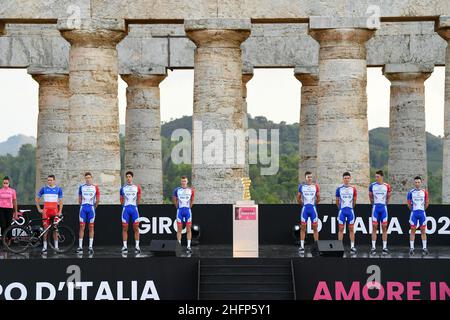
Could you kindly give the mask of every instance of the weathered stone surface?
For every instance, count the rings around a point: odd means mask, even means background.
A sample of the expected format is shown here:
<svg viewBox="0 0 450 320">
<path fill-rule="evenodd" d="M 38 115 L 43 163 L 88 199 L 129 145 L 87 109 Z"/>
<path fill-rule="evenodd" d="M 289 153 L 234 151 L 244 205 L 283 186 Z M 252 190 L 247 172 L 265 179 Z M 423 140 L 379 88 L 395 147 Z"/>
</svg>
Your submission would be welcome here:
<svg viewBox="0 0 450 320">
<path fill-rule="evenodd" d="M 444 96 L 445 100 L 444 111 L 444 128 L 443 151 L 443 159 L 442 182 L 442 202 L 445 204 L 450 204 L 450 41 L 450 15 L 445 17 L 441 17 L 437 26 L 437 30 L 442 37 L 447 42 L 446 55 L 445 84 L 445 91 Z"/>
<path fill-rule="evenodd" d="M 0 19 L 28 21 L 37 21 L 42 20 L 47 21 L 51 20 L 56 21 L 57 19 L 73 17 L 87 18 L 91 16 L 91 0 L 2 0 L 0 8 Z"/>
<path fill-rule="evenodd" d="M 367 187 L 369 183 L 369 151 L 366 86 L 367 80 L 365 42 L 374 34 L 371 30 L 359 28 L 337 28 L 335 29 L 310 29 L 310 33 L 320 44 L 319 55 L 318 111 L 317 116 L 318 135 L 317 146 L 317 174 L 321 188 L 321 198 L 323 203 L 331 203 L 335 197 L 335 191 L 337 184 L 342 178 L 342 174 L 346 171 L 352 172 L 352 182 L 358 190 L 358 203 L 368 203 Z"/>
<path fill-rule="evenodd" d="M 48 175 L 53 174 L 56 176 L 58 185 L 65 188 L 67 180 L 67 155 L 68 135 L 67 131 L 69 116 L 69 77 L 66 71 L 54 68 L 50 68 L 39 66 L 33 66 L 28 69 L 28 73 L 39 83 L 39 107 L 37 133 L 36 156 L 36 190 L 46 183 L 46 179 Z M 75 203 L 76 199 L 76 192 L 70 192 L 70 190 L 64 190 L 65 203 Z"/>
<path fill-rule="evenodd" d="M 165 67 L 170 68 L 193 68 L 195 44 L 186 37 L 183 25 L 130 25 L 127 37 L 118 44 L 119 60 L 119 73 L 126 74 L 134 67 L 149 68 Z M 383 22 L 380 28 L 366 44 L 367 66 L 382 66 L 386 64 L 413 63 L 433 63 L 437 65 L 445 65 L 446 42 L 434 31 L 434 21 L 422 22 Z M 244 63 L 260 68 L 265 67 L 293 67 L 301 65 L 317 65 L 319 45 L 308 34 L 308 25 L 304 23 L 260 24 L 253 23 L 251 36 L 241 45 Z M 26 67 L 30 64 L 37 64 L 67 67 L 69 44 L 64 41 L 54 25 L 33 25 L 7 24 L 7 35 L 0 37 L 0 67 Z M 169 41 L 168 35 L 172 36 Z"/>
<path fill-rule="evenodd" d="M 122 78 L 128 83 L 127 92 L 127 102 L 125 134 L 125 170 L 130 170 L 134 172 L 135 180 L 142 188 L 142 203 L 148 203 L 155 204 L 162 203 L 163 199 L 163 181 L 162 162 L 161 139 L 160 98 L 159 83 L 165 79 L 166 74 L 141 73 L 122 75 Z"/>
<path fill-rule="evenodd" d="M 368 26 L 368 21 L 367 17 L 363 16 L 358 17 L 352 16 L 343 16 L 333 15 L 331 16 L 313 16 L 309 17 L 309 25 L 310 29 L 320 30 L 321 29 L 349 28 L 352 29 L 356 28 L 367 29 L 375 29 L 375 26 L 372 27 Z"/>
<path fill-rule="evenodd" d="M 389 182 L 392 187 L 391 203 L 398 204 L 406 203 L 406 196 L 408 191 L 414 187 L 414 176 L 422 176 L 425 185 L 428 183 L 427 176 L 426 133 L 425 128 L 425 101 L 424 82 L 431 74 L 433 70 L 433 66 L 409 64 L 402 65 L 386 65 L 383 70 L 384 75 L 391 81 L 390 104 L 390 131 L 388 168 L 389 174 Z"/>
<path fill-rule="evenodd" d="M 299 126 L 299 181 L 304 181 L 304 175 L 306 171 L 312 172 L 317 179 L 317 143 L 318 133 L 317 128 L 318 96 L 318 67 L 296 67 L 294 71 L 294 75 L 302 83 L 301 90 L 300 117 Z"/>
<path fill-rule="evenodd" d="M 253 67 L 246 65 L 243 66 L 242 83 L 242 97 L 243 111 L 245 115 L 244 124 L 244 130 L 248 130 L 248 119 L 247 96 L 247 84 L 253 77 Z M 250 136 L 246 135 L 245 142 L 245 157 L 248 158 L 249 152 L 249 137 Z M 249 178 L 249 165 L 248 160 L 245 164 L 245 176 Z"/>
<path fill-rule="evenodd" d="M 304 0 L 239 0 L 223 0 L 219 1 L 203 0 L 116 0 L 112 1 L 96 0 L 3 0 L 0 9 L 0 19 L 11 19 L 34 20 L 38 19 L 53 20 L 72 15 L 79 10 L 82 17 L 106 18 L 116 18 L 134 20 L 164 20 L 181 21 L 186 18 L 196 19 L 203 18 L 251 18 L 257 20 L 304 20 L 311 16 L 348 16 L 363 17 L 379 12 L 382 18 L 433 17 L 449 14 L 450 10 L 450 3 L 445 0 L 347 0 L 340 1 L 332 0 L 320 0 L 316 1 Z"/>
<path fill-rule="evenodd" d="M 69 105 L 68 170 L 67 189 L 75 192 L 84 172 L 88 171 L 92 172 L 96 181 L 101 186 L 102 204 L 118 203 L 118 192 L 120 185 L 120 158 L 119 135 L 119 122 L 117 92 L 118 62 L 116 44 L 126 36 L 124 24 L 115 24 L 108 21 L 104 23 L 83 21 L 79 29 L 68 30 L 64 21 L 60 21 L 58 25 L 61 29 L 62 36 L 71 43 L 69 58 L 69 86 L 71 94 Z M 102 26 L 111 26 L 112 29 L 101 29 Z"/>
<path fill-rule="evenodd" d="M 242 95 L 242 72 L 243 68 L 240 45 L 250 34 L 250 28 L 243 29 L 248 22 L 234 22 L 238 29 L 234 30 L 228 25 L 224 26 L 228 29 L 203 29 L 204 22 L 200 21 L 198 25 L 193 22 L 186 23 L 186 34 L 197 46 L 195 52 L 193 130 L 193 160 L 192 179 L 197 191 L 196 196 L 196 203 L 233 203 L 242 198 L 243 190 L 241 180 L 245 175 L 245 167 L 248 160 L 245 154 L 245 144 L 243 148 L 235 147 L 232 153 L 225 147 L 226 129 L 239 130 L 244 133 L 246 115 L 244 111 Z M 202 143 L 203 133 L 209 129 L 217 130 L 223 142 L 222 147 L 217 141 L 213 142 L 223 154 L 217 161 L 212 161 L 204 156 L 205 151 L 211 142 Z M 227 152 L 231 153 L 232 163 L 226 163 Z M 239 154 L 244 154 L 244 162 L 238 163 Z M 215 25 L 212 20 L 208 25 Z"/>
</svg>

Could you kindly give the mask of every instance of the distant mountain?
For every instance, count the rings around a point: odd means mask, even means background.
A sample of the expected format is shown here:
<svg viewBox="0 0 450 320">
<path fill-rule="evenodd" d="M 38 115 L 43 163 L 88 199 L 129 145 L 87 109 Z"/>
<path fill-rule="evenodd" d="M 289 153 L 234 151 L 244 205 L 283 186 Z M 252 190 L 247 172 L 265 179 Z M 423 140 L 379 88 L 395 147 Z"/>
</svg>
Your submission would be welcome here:
<svg viewBox="0 0 450 320">
<path fill-rule="evenodd" d="M 36 146 L 36 138 L 31 136 L 27 136 L 22 134 L 18 134 L 10 137 L 5 141 L 0 143 L 0 156 L 3 155 L 10 154 L 14 156 L 18 154 L 20 147 L 25 144 L 30 144 L 34 146 Z"/>
</svg>

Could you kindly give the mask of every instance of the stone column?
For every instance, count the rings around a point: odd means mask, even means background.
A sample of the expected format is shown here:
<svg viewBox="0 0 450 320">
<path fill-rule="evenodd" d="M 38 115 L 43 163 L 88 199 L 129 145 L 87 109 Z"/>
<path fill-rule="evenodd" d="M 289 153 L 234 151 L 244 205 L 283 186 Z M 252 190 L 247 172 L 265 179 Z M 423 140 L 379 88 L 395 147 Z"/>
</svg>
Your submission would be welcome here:
<svg viewBox="0 0 450 320">
<path fill-rule="evenodd" d="M 80 25 L 74 30 L 71 21 L 58 20 L 58 28 L 62 35 L 71 45 L 69 57 L 69 84 L 71 95 L 69 104 L 70 108 L 68 148 L 68 180 L 66 194 L 76 192 L 78 184 L 83 181 L 83 173 L 88 171 L 92 172 L 96 183 L 100 186 L 101 200 L 103 204 L 119 203 L 120 173 L 119 119 L 118 110 L 118 60 L 116 46 L 126 35 L 125 21 L 121 20 L 81 20 Z"/>
<path fill-rule="evenodd" d="M 127 101 L 125 132 L 125 170 L 130 170 L 134 172 L 136 182 L 142 186 L 142 203 L 155 204 L 161 204 L 163 201 L 163 182 L 162 161 L 161 138 L 160 97 L 159 83 L 166 78 L 165 70 L 160 74 L 136 73 L 122 75 L 123 80 L 127 82 L 128 86 L 126 91 Z"/>
<path fill-rule="evenodd" d="M 192 169 L 193 183 L 197 191 L 196 195 L 197 203 L 233 203 L 237 200 L 242 199 L 243 189 L 241 180 L 246 174 L 245 169 L 248 159 L 245 154 L 245 132 L 246 114 L 243 106 L 242 91 L 242 59 L 240 45 L 249 36 L 251 27 L 250 19 L 200 19 L 196 20 L 185 20 L 185 28 L 187 36 L 196 44 L 194 63 L 194 99 L 193 122 L 193 164 Z M 240 137 L 239 147 L 227 148 L 226 131 L 232 139 L 233 130 Z"/>
<path fill-rule="evenodd" d="M 392 187 L 391 203 L 396 204 L 406 203 L 406 197 L 408 190 L 414 187 L 414 177 L 418 175 L 422 177 L 425 183 L 427 183 L 427 165 L 426 142 L 425 119 L 425 101 L 424 82 L 431 74 L 433 70 L 433 66 L 418 65 L 412 64 L 389 64 L 384 66 L 383 73 L 391 83 L 390 92 L 390 117 L 389 160 L 388 164 L 389 182 Z"/>
<path fill-rule="evenodd" d="M 358 188 L 358 203 L 368 203 L 368 189 L 370 174 L 366 84 L 367 80 L 366 53 L 365 43 L 373 35 L 374 30 L 367 29 L 367 18 L 331 17 L 310 17 L 309 34 L 319 42 L 319 68 L 317 128 L 318 132 L 317 149 L 317 175 L 321 190 L 322 203 L 332 203 L 335 198 L 335 189 L 342 180 L 342 175 L 346 170 L 352 173 L 352 184 Z"/>
<path fill-rule="evenodd" d="M 244 68 L 242 76 L 242 95 L 243 111 L 245 116 L 244 125 L 244 130 L 248 131 L 248 118 L 247 97 L 247 84 L 253 77 L 253 67 L 244 66 Z M 248 159 L 249 149 L 249 138 L 247 134 L 245 142 L 245 154 L 247 159 Z M 249 176 L 249 165 L 248 160 L 245 165 L 245 174 L 248 178 Z"/>
<path fill-rule="evenodd" d="M 47 68 L 33 66 L 28 68 L 28 72 L 39 85 L 39 106 L 36 147 L 36 179 L 35 184 L 37 190 L 46 183 L 46 179 L 48 175 L 53 174 L 56 176 L 57 182 L 63 189 L 66 185 L 67 153 L 68 139 L 67 129 L 69 117 L 69 97 L 70 97 L 68 84 L 69 78 L 67 71 L 61 69 L 46 67 Z M 73 203 L 77 199 L 69 194 L 65 196 L 65 203 Z"/>
<path fill-rule="evenodd" d="M 302 84 L 301 91 L 301 102 L 299 128 L 299 181 L 304 181 L 304 175 L 306 171 L 311 171 L 317 180 L 317 166 L 316 162 L 317 158 L 317 125 L 318 81 L 318 67 L 296 67 L 294 72 L 295 76 Z"/>
<path fill-rule="evenodd" d="M 441 16 L 436 29 L 443 39 L 447 41 L 446 57 L 445 62 L 446 67 L 445 70 L 445 91 L 444 95 L 445 99 L 444 114 L 444 127 L 443 150 L 443 158 L 442 181 L 442 204 L 450 204 L 450 16 Z"/>
</svg>

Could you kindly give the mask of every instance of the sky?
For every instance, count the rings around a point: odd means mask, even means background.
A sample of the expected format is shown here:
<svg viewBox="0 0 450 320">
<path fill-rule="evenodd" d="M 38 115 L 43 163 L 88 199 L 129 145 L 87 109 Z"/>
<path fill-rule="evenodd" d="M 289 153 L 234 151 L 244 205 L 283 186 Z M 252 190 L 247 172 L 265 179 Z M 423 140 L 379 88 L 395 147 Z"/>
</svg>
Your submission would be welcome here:
<svg viewBox="0 0 450 320">
<path fill-rule="evenodd" d="M 263 116 L 275 122 L 285 121 L 290 124 L 299 121 L 301 83 L 293 76 L 293 69 L 255 69 L 254 76 L 247 84 L 248 92 L 247 102 L 248 106 L 248 112 L 253 116 Z M 24 69 L 0 69 L 0 119 L 2 119 L 0 129 L 0 143 L 12 135 L 23 134 L 36 137 L 38 106 L 38 85 Z M 193 70 L 176 70 L 169 72 L 168 77 L 160 84 L 161 96 L 161 121 L 168 121 L 187 115 L 192 115 L 193 106 Z M 368 101 L 368 117 L 369 129 L 389 126 L 389 81 L 382 75 L 381 68 L 368 68 L 368 83 L 367 87 Z M 435 135 L 443 136 L 444 92 L 445 67 L 436 67 L 430 78 L 426 79 L 425 86 L 426 130 Z M 126 95 L 126 83 L 119 78 L 118 94 L 119 102 L 119 120 L 122 125 L 125 121 Z"/>
</svg>

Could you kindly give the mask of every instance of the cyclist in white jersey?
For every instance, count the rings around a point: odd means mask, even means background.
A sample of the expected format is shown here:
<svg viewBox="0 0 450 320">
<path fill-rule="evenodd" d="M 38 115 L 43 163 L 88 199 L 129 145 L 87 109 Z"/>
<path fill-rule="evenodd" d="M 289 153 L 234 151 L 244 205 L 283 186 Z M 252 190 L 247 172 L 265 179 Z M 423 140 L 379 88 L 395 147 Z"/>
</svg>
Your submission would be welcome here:
<svg viewBox="0 0 450 320">
<path fill-rule="evenodd" d="M 311 171 L 305 172 L 305 177 L 306 183 L 299 185 L 297 196 L 297 200 L 298 204 L 302 206 L 300 217 L 300 222 L 301 226 L 300 233 L 300 244 L 299 253 L 304 253 L 304 242 L 306 235 L 306 228 L 308 219 L 310 219 L 313 231 L 314 242 L 317 242 L 319 238 L 318 229 L 318 215 L 316 206 L 320 201 L 320 192 L 319 185 L 313 182 L 313 176 Z"/>
<path fill-rule="evenodd" d="M 93 254 L 94 228 L 95 217 L 96 213 L 95 211 L 100 201 L 100 194 L 99 187 L 93 183 L 93 178 L 91 172 L 85 172 L 85 184 L 81 185 L 78 192 L 79 198 L 80 209 L 79 218 L 79 245 L 77 251 L 79 254 L 83 252 L 83 242 L 85 227 L 87 223 L 89 227 L 89 245 L 88 249 L 90 254 Z"/>
<path fill-rule="evenodd" d="M 343 241 L 343 233 L 346 222 L 347 223 L 349 232 L 349 236 L 351 244 L 351 248 L 350 250 L 351 254 L 356 254 L 357 250 L 355 246 L 355 237 L 354 228 L 355 218 L 354 208 L 356 204 L 357 196 L 357 191 L 355 187 L 350 184 L 351 178 L 351 174 L 348 172 L 343 172 L 343 183 L 336 190 L 336 204 L 339 210 L 338 215 L 338 221 L 339 227 L 338 236 L 338 240 Z"/>
<path fill-rule="evenodd" d="M 409 208 L 411 212 L 410 219 L 410 224 L 411 228 L 410 233 L 410 254 L 413 255 L 414 253 L 414 243 L 416 230 L 418 225 L 421 231 L 422 244 L 423 246 L 422 252 L 424 255 L 428 255 L 427 243 L 426 228 L 426 215 L 425 211 L 428 207 L 429 203 L 429 198 L 428 191 L 421 187 L 422 183 L 422 180 L 420 176 L 416 176 L 414 180 L 415 187 L 408 192 L 407 199 L 408 208 Z"/>
</svg>

